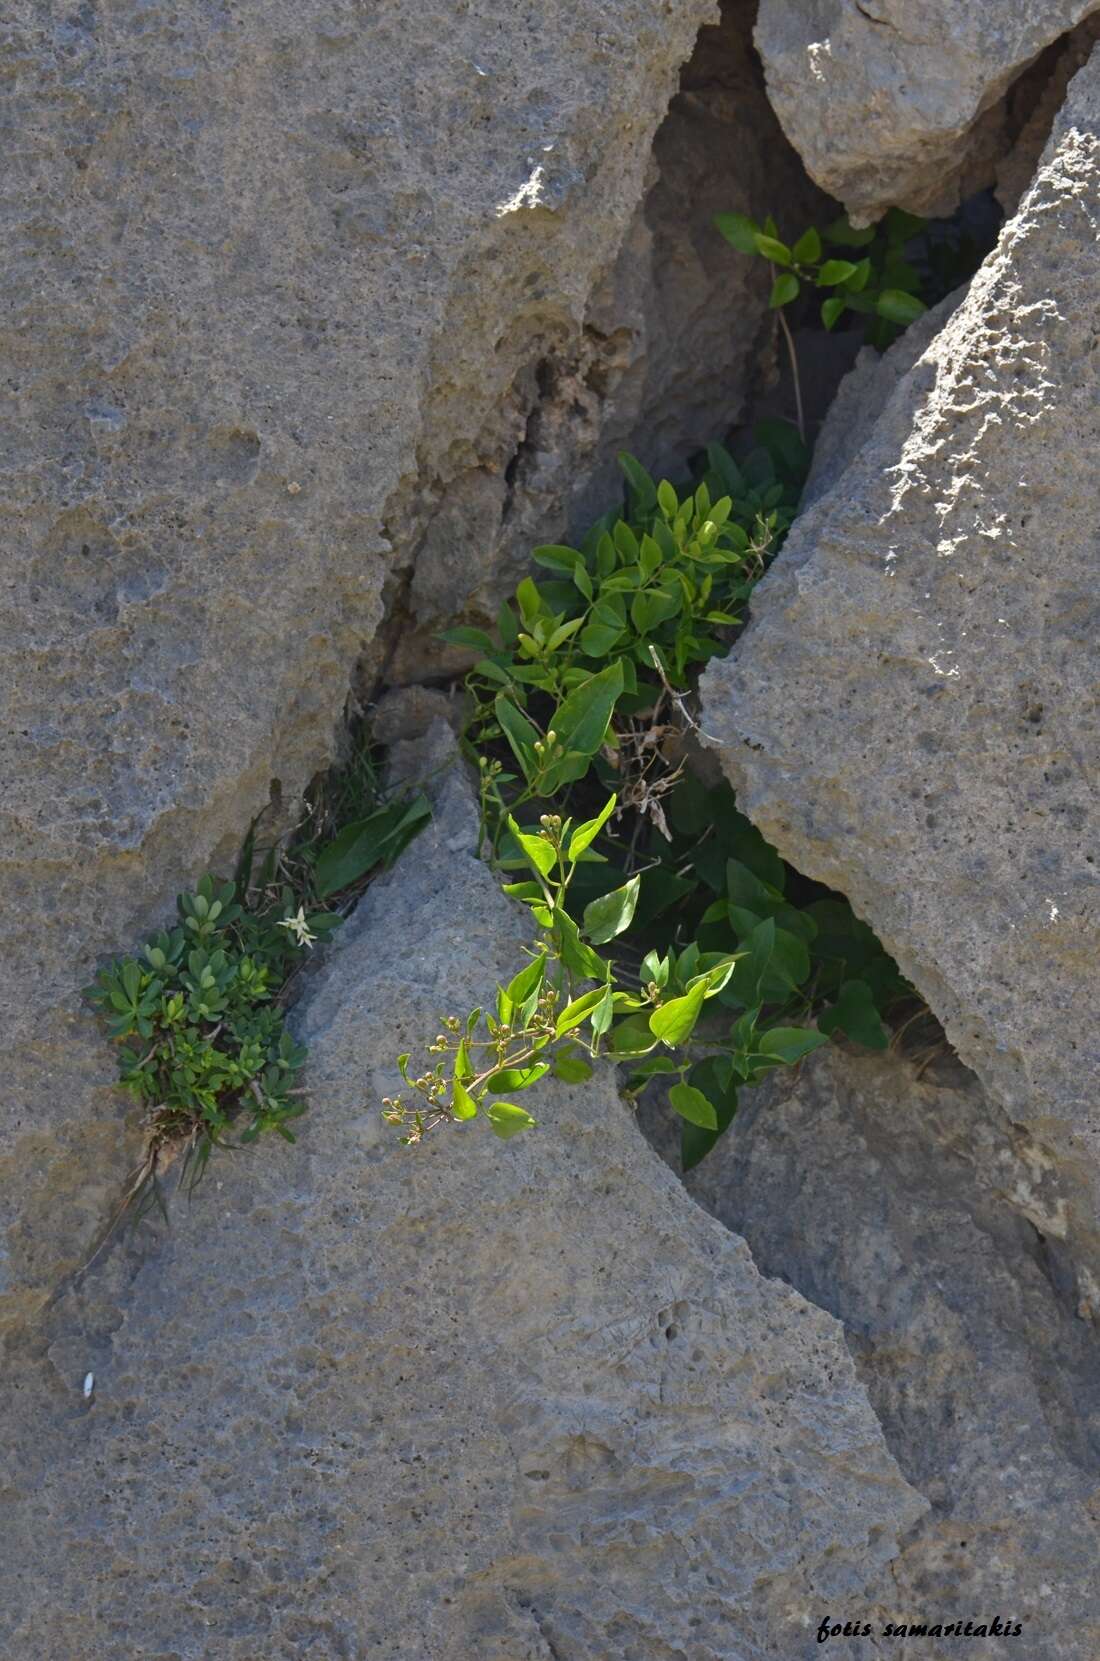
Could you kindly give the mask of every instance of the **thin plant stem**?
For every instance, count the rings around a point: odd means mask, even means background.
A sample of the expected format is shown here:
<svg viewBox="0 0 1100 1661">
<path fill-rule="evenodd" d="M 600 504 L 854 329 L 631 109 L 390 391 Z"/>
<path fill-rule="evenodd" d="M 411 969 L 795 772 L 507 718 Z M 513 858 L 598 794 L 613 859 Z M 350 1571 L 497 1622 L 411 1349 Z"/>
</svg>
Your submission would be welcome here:
<svg viewBox="0 0 1100 1661">
<path fill-rule="evenodd" d="M 781 305 L 777 310 L 778 320 L 785 339 L 792 373 L 796 405 L 797 425 L 800 437 L 805 444 L 805 422 L 797 354 L 792 335 L 784 313 L 784 309 Z M 771 271 L 774 284 L 775 276 L 775 269 L 772 265 Z"/>
</svg>

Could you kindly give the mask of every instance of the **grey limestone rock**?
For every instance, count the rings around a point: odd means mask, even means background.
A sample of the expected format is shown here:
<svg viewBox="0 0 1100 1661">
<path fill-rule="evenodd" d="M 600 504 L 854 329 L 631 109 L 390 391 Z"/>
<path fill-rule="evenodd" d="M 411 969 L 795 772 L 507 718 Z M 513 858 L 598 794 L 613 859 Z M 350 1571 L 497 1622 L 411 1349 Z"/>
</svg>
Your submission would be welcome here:
<svg viewBox="0 0 1100 1661">
<path fill-rule="evenodd" d="M 50 1310 L 42 1355 L 24 1354 L 8 1383 L 12 1422 L 0 1620 L 4 1653 L 49 1661 L 170 1655 L 184 1661 L 383 1656 L 386 1661 L 620 1661 L 681 1656 L 697 1661 L 809 1661 L 818 1608 L 864 1597 L 925 1509 L 890 1458 L 836 1321 L 787 1287 L 760 1277 L 743 1242 L 701 1211 L 647 1145 L 608 1073 L 581 1087 L 539 1088 L 538 1128 L 503 1145 L 479 1122 L 406 1151 L 379 1116 L 379 1097 L 398 1082 L 393 1062 L 513 971 L 527 928 L 474 852 L 477 807 L 442 722 L 421 741 L 420 760 L 437 802 L 434 823 L 368 895 L 302 1001 L 296 1025 L 311 1047 L 312 1111 L 298 1145 L 220 1161 L 159 1248 L 121 1242 Z M 94 1367 L 94 1400 L 82 1400 L 81 1378 Z"/>
<path fill-rule="evenodd" d="M 545 330 L 501 409 L 512 425 L 505 466 L 498 436 L 489 436 L 432 512 L 416 550 L 407 597 L 410 627 L 396 645 L 390 671 L 397 680 L 416 679 L 440 659 L 434 632 L 463 614 L 479 622 L 495 617 L 500 596 L 528 569 L 533 545 L 583 536 L 593 520 L 621 499 L 623 480 L 616 453 L 627 448 L 658 475 L 677 476 L 710 439 L 721 438 L 744 415 L 751 390 L 773 369 L 775 320 L 767 305 L 770 282 L 765 265 L 734 252 L 714 228 L 713 215 L 732 208 L 761 218 L 777 209 L 797 227 L 832 215 L 829 205 L 812 183 L 774 116 L 750 41 L 756 0 L 722 0 L 720 22 L 704 26 L 655 138 L 644 184 L 614 263 L 593 287 L 580 331 Z"/>
<path fill-rule="evenodd" d="M 1100 1636 L 1100 1335 L 1078 1309 L 1074 1267 L 1057 1235 L 1065 1198 L 1051 1151 L 1008 1119 L 960 1064 L 943 1057 L 925 1070 L 894 1056 L 856 1056 L 830 1048 L 743 1098 L 734 1129 L 684 1181 L 700 1204 L 748 1240 L 756 1262 L 838 1317 L 892 1451 L 909 1480 L 931 1503 L 867 1602 L 878 1623 L 1018 1620 L 1024 1629 L 1014 1644 L 995 1636 L 965 1640 L 966 1653 L 990 1661 L 1017 1647 L 1032 1661 L 1094 1661 Z M 964 1647 L 958 1639 L 918 1639 L 894 1652 L 946 1661 Z M 659 1140 L 665 1125 L 651 1117 L 647 1129 Z"/>
<path fill-rule="evenodd" d="M 121 1134 L 110 1056 L 78 1000 L 96 957 L 128 948 L 211 859 L 229 864 L 251 818 L 274 795 L 284 808 L 329 759 L 354 670 L 448 486 L 478 467 L 502 482 L 530 413 L 520 394 L 551 346 L 578 342 L 593 294 L 612 269 L 647 182 L 653 136 L 714 0 L 410 5 L 404 0 L 148 4 L 62 9 L 16 0 L 0 37 L 5 134 L 3 355 L 10 387 L 2 439 L 5 551 L 0 584 L 0 909 L 7 920 L 0 989 L 8 1067 L 0 1123 L 2 1309 L 27 1314 L 85 1247 L 134 1151 Z M 482 556 L 472 527 L 455 527 L 467 584 Z"/>
<path fill-rule="evenodd" d="M 1094 451 L 1100 395 L 1100 244 L 1100 61 L 1095 56 L 1074 81 L 1034 184 L 956 311 L 889 393 L 865 444 L 803 517 L 753 600 L 753 620 L 733 655 L 704 677 L 704 729 L 722 742 L 721 760 L 744 809 L 797 867 L 846 892 L 933 1006 L 958 1052 L 1012 1117 L 1040 1129 L 1072 1174 L 1095 1173 L 1100 1140 L 1096 1101 L 1100 1050 L 1094 1016 L 1100 973 L 1100 828 L 1095 787 L 1100 767 L 1100 688 L 1096 652 L 1100 567 Z M 1074 1207 L 1064 1229 L 1096 1234 L 1095 1202 Z"/>
<path fill-rule="evenodd" d="M 841 381 L 814 446 L 810 470 L 799 506 L 803 512 L 834 486 L 842 474 L 872 436 L 878 436 L 888 402 L 900 379 L 910 371 L 962 298 L 963 290 L 956 291 L 923 315 L 886 351 L 881 353 L 871 346 L 862 346 L 850 371 Z"/>
<path fill-rule="evenodd" d="M 819 185 L 844 202 L 855 224 L 871 223 L 896 204 L 918 213 L 951 213 L 961 190 L 992 182 L 1003 125 L 996 104 L 1040 53 L 1096 9 L 1096 0 L 827 0 L 762 0 L 755 37 L 765 68 L 769 96 L 785 130 Z M 985 163 L 982 177 L 969 177 L 976 155 Z"/>
</svg>

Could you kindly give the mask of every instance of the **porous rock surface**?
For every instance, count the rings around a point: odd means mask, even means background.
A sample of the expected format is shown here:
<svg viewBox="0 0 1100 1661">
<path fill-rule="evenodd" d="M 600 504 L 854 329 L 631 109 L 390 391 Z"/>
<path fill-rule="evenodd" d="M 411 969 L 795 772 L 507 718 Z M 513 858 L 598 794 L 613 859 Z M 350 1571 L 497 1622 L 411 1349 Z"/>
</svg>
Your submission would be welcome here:
<svg viewBox="0 0 1100 1661">
<path fill-rule="evenodd" d="M 528 927 L 475 854 L 476 804 L 443 723 L 403 755 L 432 784 L 437 816 L 391 874 L 374 885 L 298 1008 L 297 1029 L 310 1044 L 313 1109 L 298 1144 L 215 1161 L 191 1207 L 179 1202 L 166 1240 L 119 1243 L 50 1311 L 43 1354 L 26 1353 L 8 1383 L 15 1455 L 6 1471 L 0 1639 L 5 1654 L 109 1661 L 384 1656 L 387 1661 L 607 1661 L 808 1659 L 819 1607 L 862 1599 L 925 1509 L 889 1456 L 836 1321 L 756 1270 L 744 1243 L 698 1209 L 646 1144 L 607 1073 L 584 1086 L 539 1088 L 537 1129 L 503 1145 L 481 1124 L 434 1133 L 420 1150 L 405 1150 L 379 1116 L 379 1096 L 397 1085 L 393 1054 L 434 1036 L 440 1014 L 463 1011 L 514 970 Z M 81 1399 L 84 1371 L 96 1374 L 93 1403 Z"/>
<path fill-rule="evenodd" d="M 7 1063 L 0 1135 L 4 1309 L 26 1314 L 93 1238 L 135 1149 L 121 1135 L 109 1053 L 78 999 L 96 958 L 129 947 L 212 858 L 228 865 L 252 817 L 274 794 L 289 801 L 329 758 L 354 666 L 381 621 L 386 580 L 399 587 L 452 481 L 474 474 L 495 491 L 523 439 L 546 352 L 578 350 L 593 293 L 609 276 L 650 176 L 652 137 L 714 0 L 410 6 L 405 1 L 88 6 L 65 13 L 17 0 L 0 40 L 6 139 L 2 231 L 7 265 L 2 349 L 10 381 L 2 445 L 5 555 L 0 585 L 0 910 L 8 921 L 0 980 Z M 469 588 L 485 552 L 478 526 L 451 526 L 451 562 Z"/>
<path fill-rule="evenodd" d="M 965 1652 L 987 1661 L 1018 1649 L 1032 1661 L 1092 1661 L 1100 1649 L 1100 1382 L 1097 1328 L 1076 1312 L 1073 1269 L 1059 1241 L 1059 1171 L 1047 1148 L 1011 1122 L 960 1064 L 943 1057 L 926 1069 L 893 1056 L 855 1056 L 832 1047 L 743 1097 L 734 1130 L 685 1179 L 690 1194 L 749 1243 L 756 1263 L 844 1321 L 847 1340 L 891 1449 L 909 1481 L 931 1504 L 867 1601 L 878 1623 L 916 1621 L 1021 1622 L 1019 1638 L 965 1639 Z M 890 1652 L 948 1661 L 964 1643 L 922 1638 L 889 1646 Z M 667 1148 L 669 1119 L 648 1115 L 647 1131 Z"/>
<path fill-rule="evenodd" d="M 656 132 L 643 187 L 614 262 L 591 291 L 581 330 L 542 329 L 527 367 L 513 385 L 501 411 L 510 436 L 504 449 L 494 429 L 464 458 L 416 545 L 402 605 L 404 623 L 389 665 L 390 677 L 402 683 L 439 668 L 438 630 L 465 616 L 478 623 L 494 618 L 500 598 L 529 567 L 530 549 L 540 542 L 579 538 L 623 493 L 617 453 L 627 448 L 658 476 L 676 476 L 711 438 L 723 438 L 775 367 L 775 321 L 766 304 L 771 283 L 765 264 L 733 251 L 713 226 L 714 214 L 733 209 L 761 218 L 776 210 L 795 228 L 832 216 L 831 206 L 808 178 L 767 100 L 751 37 L 756 0 L 721 0 L 719 22 L 702 28 L 665 117 Z M 826 400 L 842 370 L 820 377 Z"/>
<path fill-rule="evenodd" d="M 704 676 L 704 729 L 721 742 L 721 759 L 745 810 L 796 866 L 846 892 L 929 1001 L 959 1053 L 1013 1118 L 1039 1128 L 1072 1173 L 1095 1172 L 1100 1143 L 1096 1098 L 1100 1048 L 1094 1016 L 1100 964 L 1100 823 L 1095 786 L 1100 762 L 1100 697 L 1095 654 L 1100 566 L 1094 450 L 1100 389 L 1100 64 L 1095 56 L 1074 80 L 1033 186 L 954 314 L 888 394 L 868 441 L 802 518 L 753 599 L 753 621 L 730 659 Z M 1095 1204 L 1072 1204 L 1063 1231 L 1097 1233 Z"/>
<path fill-rule="evenodd" d="M 872 223 L 893 205 L 919 213 L 950 214 L 964 191 L 992 182 L 999 151 L 1024 111 L 1007 112 L 997 106 L 1014 82 L 1047 47 L 1097 9 L 1095 0 L 824 0 L 761 0 L 755 38 L 765 69 L 769 97 L 786 132 L 820 186 L 843 201 L 855 224 Z"/>
</svg>

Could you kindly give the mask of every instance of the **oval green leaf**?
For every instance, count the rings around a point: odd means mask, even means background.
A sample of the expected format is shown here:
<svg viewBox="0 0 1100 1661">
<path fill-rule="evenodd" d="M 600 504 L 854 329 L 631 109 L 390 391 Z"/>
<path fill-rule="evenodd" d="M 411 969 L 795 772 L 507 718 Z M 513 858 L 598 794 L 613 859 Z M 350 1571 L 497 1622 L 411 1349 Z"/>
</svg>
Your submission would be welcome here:
<svg viewBox="0 0 1100 1661">
<path fill-rule="evenodd" d="M 780 275 L 774 282 L 769 299 L 769 306 L 773 309 L 777 309 L 793 301 L 798 295 L 800 291 L 799 279 L 789 272 Z"/>
<path fill-rule="evenodd" d="M 587 905 L 584 912 L 584 931 L 593 944 L 605 944 L 626 930 L 633 919 L 641 883 L 641 875 L 637 874 L 621 887 Z"/>
<path fill-rule="evenodd" d="M 669 1101 L 677 1113 L 685 1120 L 706 1130 L 716 1130 L 718 1125 L 716 1109 L 701 1091 L 685 1083 L 679 1083 L 669 1089 Z"/>
<path fill-rule="evenodd" d="M 489 1108 L 487 1115 L 495 1134 L 503 1140 L 509 1139 L 522 1131 L 534 1126 L 536 1122 L 526 1110 L 512 1103 L 502 1101 L 493 1103 Z"/>
<path fill-rule="evenodd" d="M 684 1042 L 693 1030 L 702 1007 L 706 992 L 706 982 L 702 979 L 684 995 L 674 999 L 656 1009 L 649 1018 L 649 1027 L 654 1036 L 671 1048 Z"/>
</svg>

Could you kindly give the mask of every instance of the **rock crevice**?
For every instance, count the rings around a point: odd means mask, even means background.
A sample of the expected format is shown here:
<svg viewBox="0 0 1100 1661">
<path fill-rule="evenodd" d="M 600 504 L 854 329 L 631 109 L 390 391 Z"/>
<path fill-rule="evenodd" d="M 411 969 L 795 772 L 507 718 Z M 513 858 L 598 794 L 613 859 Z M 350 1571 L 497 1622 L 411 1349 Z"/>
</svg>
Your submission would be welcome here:
<svg viewBox="0 0 1100 1661">
<path fill-rule="evenodd" d="M 836 1321 L 786 1287 L 760 1277 L 743 1243 L 697 1208 L 645 1144 L 608 1071 L 583 1088 L 542 1089 L 537 1132 L 501 1145 L 480 1122 L 404 1150 L 376 1107 L 397 1082 L 393 1053 L 419 1047 L 443 1014 L 463 1011 L 514 970 L 525 924 L 476 855 L 477 803 L 442 723 L 411 760 L 433 783 L 435 819 L 391 874 L 373 885 L 297 1011 L 319 1111 L 299 1147 L 223 1164 L 192 1209 L 180 1208 L 165 1248 L 144 1261 L 122 1242 L 53 1314 L 53 1390 L 29 1363 L 14 1374 L 16 1460 L 7 1473 L 14 1521 L 0 1612 L 6 1653 L 124 1659 L 160 1641 L 184 1658 L 376 1654 L 410 1661 L 665 1656 L 808 1659 L 816 1652 L 807 1612 L 870 1593 L 925 1507 L 890 1458 Z M 78 1379 L 95 1360 L 95 1405 L 81 1408 Z"/>
</svg>

